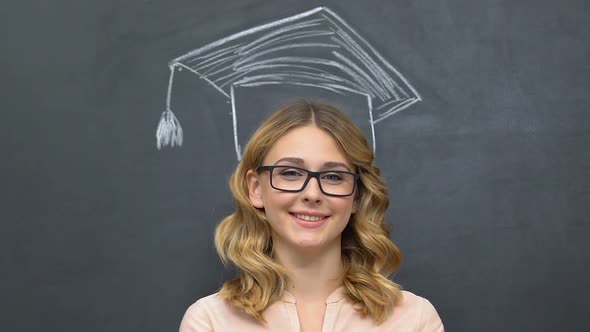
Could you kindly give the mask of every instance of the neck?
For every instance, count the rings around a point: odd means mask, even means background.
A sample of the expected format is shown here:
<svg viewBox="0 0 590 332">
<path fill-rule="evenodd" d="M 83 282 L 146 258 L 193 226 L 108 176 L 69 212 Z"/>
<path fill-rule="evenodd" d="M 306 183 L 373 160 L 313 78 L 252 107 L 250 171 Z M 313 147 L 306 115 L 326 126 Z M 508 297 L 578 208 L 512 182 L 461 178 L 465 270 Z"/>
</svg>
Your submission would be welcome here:
<svg viewBox="0 0 590 332">
<path fill-rule="evenodd" d="M 290 282 L 288 290 L 296 299 L 308 302 L 322 302 L 337 288 L 342 285 L 343 273 L 343 265 L 341 259 L 341 248 L 340 241 L 334 241 L 337 243 L 329 248 L 303 250 L 300 248 L 294 249 L 279 243 L 275 243 L 274 248 L 275 256 L 279 261 L 290 273 Z"/>
</svg>

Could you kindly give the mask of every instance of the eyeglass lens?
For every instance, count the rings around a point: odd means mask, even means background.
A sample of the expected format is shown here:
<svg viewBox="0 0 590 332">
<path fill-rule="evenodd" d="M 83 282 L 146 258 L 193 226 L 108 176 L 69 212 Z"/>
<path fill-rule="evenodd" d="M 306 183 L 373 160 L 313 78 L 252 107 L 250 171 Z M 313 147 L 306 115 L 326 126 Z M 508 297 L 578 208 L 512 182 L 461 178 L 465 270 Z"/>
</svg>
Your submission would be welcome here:
<svg viewBox="0 0 590 332">
<path fill-rule="evenodd" d="M 354 174 L 342 171 L 326 171 L 320 173 L 318 177 L 321 189 L 324 193 L 334 195 L 349 195 L 353 193 L 355 184 L 355 178 Z M 302 190 L 307 180 L 310 176 L 309 172 L 303 169 L 288 167 L 275 167 L 271 174 L 271 182 L 272 186 L 279 190 L 296 191 Z"/>
</svg>

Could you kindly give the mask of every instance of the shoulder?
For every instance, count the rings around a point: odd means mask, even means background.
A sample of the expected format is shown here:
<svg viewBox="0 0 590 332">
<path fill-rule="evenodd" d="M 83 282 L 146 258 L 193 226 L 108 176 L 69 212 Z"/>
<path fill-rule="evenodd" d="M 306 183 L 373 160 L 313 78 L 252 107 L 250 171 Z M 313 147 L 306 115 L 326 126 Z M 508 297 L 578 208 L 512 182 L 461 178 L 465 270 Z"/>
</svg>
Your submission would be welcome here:
<svg viewBox="0 0 590 332">
<path fill-rule="evenodd" d="M 188 308 L 187 312 L 209 312 L 214 311 L 225 310 L 230 309 L 230 307 L 225 300 L 221 297 L 219 293 L 215 293 L 210 295 L 203 297 L 199 299 Z"/>
<path fill-rule="evenodd" d="M 214 317 L 219 317 L 219 314 L 227 314 L 227 310 L 230 309 L 224 300 L 220 297 L 219 293 L 215 293 L 198 300 L 188 307 L 181 322 L 179 331 L 182 332 L 207 331 L 213 331 L 215 324 Z"/>
<path fill-rule="evenodd" d="M 215 293 L 198 300 L 187 309 L 182 320 L 179 331 L 182 332 L 195 332 L 221 330 L 229 330 L 234 326 L 242 326 L 255 324 L 254 320 L 242 311 L 232 305 L 221 297 L 219 293 Z"/>
<path fill-rule="evenodd" d="M 432 303 L 425 298 L 408 291 L 402 291 L 402 297 L 399 302 L 395 305 L 391 319 L 395 322 L 402 324 L 410 324 L 416 327 L 416 331 L 431 331 L 442 332 L 444 329 L 441 319 Z"/>
<path fill-rule="evenodd" d="M 216 293 L 200 299 L 191 305 L 189 307 L 186 311 L 181 322 L 179 330 L 181 332 L 206 331 L 212 331 L 213 327 L 209 317 L 208 312 L 212 306 L 216 301 L 217 293 Z"/>
</svg>

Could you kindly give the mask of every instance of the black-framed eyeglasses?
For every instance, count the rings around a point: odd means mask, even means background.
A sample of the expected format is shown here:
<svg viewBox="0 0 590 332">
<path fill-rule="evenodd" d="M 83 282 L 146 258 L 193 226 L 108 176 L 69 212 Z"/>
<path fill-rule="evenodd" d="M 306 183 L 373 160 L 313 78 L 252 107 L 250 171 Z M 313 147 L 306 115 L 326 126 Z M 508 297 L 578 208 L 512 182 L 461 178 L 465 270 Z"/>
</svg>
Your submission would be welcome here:
<svg viewBox="0 0 590 332">
<path fill-rule="evenodd" d="M 315 172 L 299 167 L 279 165 L 261 166 L 256 169 L 257 172 L 268 171 L 270 175 L 270 183 L 272 188 L 286 192 L 301 192 L 307 185 L 311 178 L 315 178 L 318 182 L 320 190 L 325 195 L 338 197 L 351 196 L 354 192 L 359 178 L 358 174 L 345 171 L 333 170 L 327 171 Z"/>
</svg>

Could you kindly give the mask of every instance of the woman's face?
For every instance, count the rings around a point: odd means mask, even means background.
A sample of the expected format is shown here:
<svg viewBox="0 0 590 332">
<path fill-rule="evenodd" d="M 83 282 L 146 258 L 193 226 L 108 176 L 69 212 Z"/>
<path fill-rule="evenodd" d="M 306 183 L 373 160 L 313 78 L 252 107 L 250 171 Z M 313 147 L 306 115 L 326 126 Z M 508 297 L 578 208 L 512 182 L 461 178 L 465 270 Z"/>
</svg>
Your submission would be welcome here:
<svg viewBox="0 0 590 332">
<path fill-rule="evenodd" d="M 299 192 L 285 192 L 272 188 L 270 182 L 270 172 L 266 171 L 258 173 L 249 170 L 248 177 L 249 195 L 251 203 L 258 208 L 264 208 L 273 232 L 273 242 L 275 247 L 287 247 L 305 249 L 319 249 L 340 244 L 341 233 L 349 221 L 351 214 L 355 212 L 354 203 L 354 195 L 343 197 L 328 196 L 321 192 L 317 179 L 311 178 L 304 189 Z M 313 171 L 342 171 L 355 172 L 354 167 L 338 142 L 329 134 L 315 126 L 311 125 L 303 127 L 292 129 L 274 143 L 263 161 L 264 166 L 276 165 L 293 166 Z"/>
</svg>

